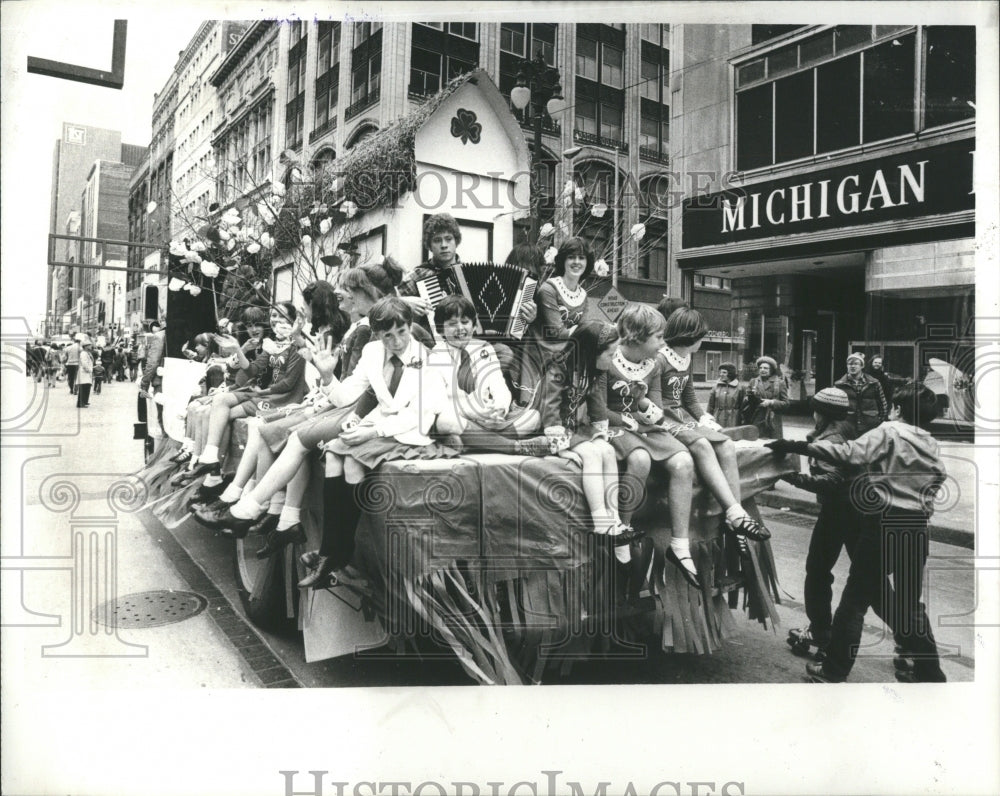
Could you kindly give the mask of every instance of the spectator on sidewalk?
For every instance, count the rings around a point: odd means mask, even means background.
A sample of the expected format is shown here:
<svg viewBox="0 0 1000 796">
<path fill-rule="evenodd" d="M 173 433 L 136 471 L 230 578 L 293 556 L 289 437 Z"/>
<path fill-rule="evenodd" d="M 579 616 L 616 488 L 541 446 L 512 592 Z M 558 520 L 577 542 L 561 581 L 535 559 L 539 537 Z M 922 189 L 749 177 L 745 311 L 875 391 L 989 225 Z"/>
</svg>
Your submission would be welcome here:
<svg viewBox="0 0 1000 796">
<path fill-rule="evenodd" d="M 835 382 L 835 386 L 847 393 L 850 403 L 848 418 L 855 427 L 856 435 L 861 435 L 881 424 L 888 416 L 888 408 L 887 397 L 878 381 L 864 372 L 865 358 L 863 353 L 853 352 L 847 357 L 847 373 Z"/>
<path fill-rule="evenodd" d="M 739 413 L 745 397 L 745 389 L 739 381 L 735 364 L 727 362 L 719 365 L 719 379 L 712 389 L 707 402 L 708 413 L 714 416 L 718 424 L 723 428 L 730 428 L 740 425 Z"/>
<path fill-rule="evenodd" d="M 89 402 L 95 362 L 89 337 L 84 336 L 78 356 L 77 391 L 77 408 L 89 408 Z"/>
<path fill-rule="evenodd" d="M 871 359 L 868 367 L 865 372 L 873 378 L 877 380 L 882 388 L 887 405 L 891 399 L 893 390 L 892 385 L 892 380 L 888 374 L 884 369 L 884 360 L 882 356 L 876 354 Z"/>
<path fill-rule="evenodd" d="M 776 361 L 768 356 L 761 356 L 757 360 L 758 375 L 748 383 L 742 413 L 744 422 L 756 425 L 762 438 L 777 439 L 783 437 L 783 428 L 781 414 L 789 405 L 785 381 L 779 374 Z"/>
<path fill-rule="evenodd" d="M 77 385 L 77 377 L 80 366 L 80 361 L 81 345 L 76 337 L 72 342 L 65 350 L 65 361 L 68 384 L 71 394 L 77 394 L 76 383 Z"/>
<path fill-rule="evenodd" d="M 92 351 L 93 360 L 92 381 L 92 392 L 95 396 L 102 393 L 102 386 L 107 372 L 103 364 L 103 350 L 99 347 Z"/>
</svg>

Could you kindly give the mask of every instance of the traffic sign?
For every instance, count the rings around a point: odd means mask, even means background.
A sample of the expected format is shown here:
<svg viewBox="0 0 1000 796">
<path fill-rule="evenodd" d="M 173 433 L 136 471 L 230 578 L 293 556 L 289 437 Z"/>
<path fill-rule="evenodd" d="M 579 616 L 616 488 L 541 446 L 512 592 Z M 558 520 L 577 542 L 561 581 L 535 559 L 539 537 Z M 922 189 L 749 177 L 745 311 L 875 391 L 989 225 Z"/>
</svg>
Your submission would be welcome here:
<svg viewBox="0 0 1000 796">
<path fill-rule="evenodd" d="M 618 318 L 624 310 L 628 302 L 615 287 L 611 287 L 605 295 L 598 302 L 598 306 L 611 323 L 617 322 Z"/>
</svg>

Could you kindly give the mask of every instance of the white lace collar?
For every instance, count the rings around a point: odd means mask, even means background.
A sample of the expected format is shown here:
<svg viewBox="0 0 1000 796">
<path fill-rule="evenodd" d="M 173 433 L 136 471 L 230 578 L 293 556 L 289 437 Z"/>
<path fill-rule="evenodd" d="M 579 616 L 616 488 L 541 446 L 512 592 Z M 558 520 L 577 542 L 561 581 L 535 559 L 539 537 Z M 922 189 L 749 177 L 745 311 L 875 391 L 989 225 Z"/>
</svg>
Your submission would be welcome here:
<svg viewBox="0 0 1000 796">
<path fill-rule="evenodd" d="M 548 281 L 553 284 L 559 294 L 566 303 L 574 307 L 584 302 L 587 296 L 587 292 L 582 286 L 578 286 L 575 291 L 570 292 L 561 277 L 557 276 L 552 278 Z"/>
<path fill-rule="evenodd" d="M 645 359 L 639 363 L 635 363 L 625 358 L 620 347 L 615 350 L 612 358 L 613 364 L 624 376 L 633 381 L 642 381 L 649 375 L 655 364 L 655 360 L 650 358 Z"/>
<path fill-rule="evenodd" d="M 685 371 L 690 367 L 691 357 L 690 353 L 682 356 L 677 354 L 670 346 L 666 345 L 659 350 L 670 366 L 679 371 Z"/>
</svg>

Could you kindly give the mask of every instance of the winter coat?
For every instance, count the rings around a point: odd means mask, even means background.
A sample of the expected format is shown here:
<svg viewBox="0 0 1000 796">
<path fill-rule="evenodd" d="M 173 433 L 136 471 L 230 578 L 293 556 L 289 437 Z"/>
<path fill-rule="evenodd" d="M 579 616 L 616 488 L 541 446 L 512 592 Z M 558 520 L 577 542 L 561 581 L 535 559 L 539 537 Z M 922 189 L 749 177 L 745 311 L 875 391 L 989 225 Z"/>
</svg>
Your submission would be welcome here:
<svg viewBox="0 0 1000 796">
<path fill-rule="evenodd" d="M 881 386 L 877 380 L 862 372 L 856 381 L 850 379 L 846 374 L 835 382 L 835 386 L 841 389 L 847 394 L 850 404 L 848 418 L 854 425 L 858 436 L 876 427 L 888 418 L 888 406 Z"/>
<path fill-rule="evenodd" d="M 809 461 L 810 474 L 797 473 L 784 479 L 796 487 L 815 493 L 819 504 L 837 500 L 842 501 L 848 499 L 853 478 L 862 471 L 858 468 L 843 464 L 839 465 L 811 457 Z M 835 444 L 845 443 L 854 438 L 854 429 L 851 423 L 845 419 L 831 422 L 818 434 L 814 432 L 807 437 L 808 442 L 827 442 Z"/>
<path fill-rule="evenodd" d="M 713 388 L 708 400 L 708 412 L 713 415 L 718 423 L 724 428 L 730 428 L 740 425 L 740 410 L 745 397 L 745 389 L 737 378 L 730 381 L 719 381 Z"/>
<path fill-rule="evenodd" d="M 749 409 L 749 422 L 757 426 L 763 438 L 778 439 L 783 438 L 783 426 L 780 413 L 788 408 L 787 388 L 783 378 L 775 375 L 765 381 L 758 376 L 749 382 L 744 403 L 744 416 Z M 759 404 L 764 400 L 772 400 L 774 403 L 767 407 L 763 407 Z"/>
</svg>

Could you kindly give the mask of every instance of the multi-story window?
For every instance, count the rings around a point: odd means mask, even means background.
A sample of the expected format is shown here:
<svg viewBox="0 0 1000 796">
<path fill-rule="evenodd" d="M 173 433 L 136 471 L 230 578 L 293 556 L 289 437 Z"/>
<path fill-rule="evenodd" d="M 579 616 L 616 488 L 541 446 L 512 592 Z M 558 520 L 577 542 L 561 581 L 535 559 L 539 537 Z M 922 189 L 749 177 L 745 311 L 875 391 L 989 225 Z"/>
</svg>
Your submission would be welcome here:
<svg viewBox="0 0 1000 796">
<path fill-rule="evenodd" d="M 640 24 L 640 35 L 642 39 L 664 47 L 668 47 L 669 41 L 670 24 Z"/>
<path fill-rule="evenodd" d="M 627 148 L 623 141 L 624 91 L 624 31 L 613 25 L 579 24 L 577 28 L 576 57 L 576 100 L 574 141 L 608 147 Z"/>
<path fill-rule="evenodd" d="M 307 42 L 305 22 L 291 22 L 290 27 L 290 46 L 288 60 L 288 88 L 287 92 L 285 141 L 288 148 L 295 149 L 302 144 L 304 124 L 306 69 L 306 50 Z"/>
<path fill-rule="evenodd" d="M 337 122 L 337 109 L 339 101 L 339 91 L 341 22 L 319 22 L 318 26 L 317 77 L 315 87 L 315 111 L 314 128 L 310 137 L 312 141 L 324 132 L 335 127 Z"/>
<path fill-rule="evenodd" d="M 468 73 L 476 68 L 476 64 L 467 60 L 449 55 L 445 55 L 418 47 L 412 49 L 409 89 L 410 96 L 419 97 L 436 93 L 444 83 L 462 74 Z"/>
<path fill-rule="evenodd" d="M 669 99 L 670 95 L 669 80 L 669 50 L 644 39 L 641 43 L 641 56 L 640 67 L 642 81 L 641 85 L 640 132 L 640 154 L 647 159 L 663 161 L 667 158 L 669 150 L 669 134 L 670 116 Z"/>
<path fill-rule="evenodd" d="M 753 169 L 876 142 L 975 118 L 975 28 L 971 26 L 836 26 L 736 63 L 736 164 L 738 169 Z"/>
<path fill-rule="evenodd" d="M 499 88 L 502 94 L 509 100 L 511 90 L 517 85 L 517 74 L 525 59 L 533 59 L 540 55 L 549 66 L 555 66 L 556 42 L 556 25 L 551 23 L 502 23 L 500 31 L 500 57 Z M 511 110 L 523 125 L 530 127 L 533 123 L 533 110 L 530 104 L 525 109 L 520 110 L 511 106 Z M 542 117 L 542 130 L 553 133 L 558 133 L 560 128 L 558 122 L 553 120 L 545 110 Z"/>
<path fill-rule="evenodd" d="M 477 68 L 479 57 L 479 48 L 476 25 L 472 23 L 415 23 L 412 27 L 412 48 L 408 92 L 410 97 L 417 99 L 435 93 L 448 81 Z"/>
<path fill-rule="evenodd" d="M 269 95 L 263 99 L 226 130 L 221 138 L 215 144 L 214 153 L 216 164 L 216 195 L 220 203 L 229 203 L 238 197 L 259 187 L 270 179 L 272 160 L 273 96 Z"/>
<path fill-rule="evenodd" d="M 639 211 L 640 219 L 646 226 L 646 234 L 639 244 L 636 277 L 659 282 L 666 282 L 669 253 L 668 236 L 669 226 L 667 217 L 672 199 L 670 188 L 671 184 L 669 176 L 665 174 L 657 174 L 645 179 L 640 183 L 639 200 Z"/>
<path fill-rule="evenodd" d="M 363 22 L 361 23 L 355 23 L 355 33 L 354 46 L 356 47 L 369 39 L 382 29 L 384 23 L 378 22 Z"/>
<path fill-rule="evenodd" d="M 352 70 L 351 79 L 351 102 L 345 113 L 346 120 L 352 118 L 379 100 L 382 60 L 382 38 L 381 23 L 355 23 L 355 44 L 351 57 Z"/>
</svg>

